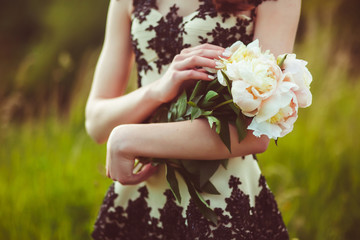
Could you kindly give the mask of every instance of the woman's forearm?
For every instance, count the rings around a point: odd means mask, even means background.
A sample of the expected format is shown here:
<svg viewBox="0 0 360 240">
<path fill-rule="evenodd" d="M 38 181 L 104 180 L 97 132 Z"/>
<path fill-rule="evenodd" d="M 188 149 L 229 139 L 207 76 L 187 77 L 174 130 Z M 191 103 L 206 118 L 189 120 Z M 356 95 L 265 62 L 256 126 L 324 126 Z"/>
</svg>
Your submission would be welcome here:
<svg viewBox="0 0 360 240">
<path fill-rule="evenodd" d="M 136 124 L 120 126 L 114 129 L 108 142 L 108 147 L 118 154 L 133 157 L 141 157 L 172 158 L 196 160 L 213 160 L 258 153 L 265 151 L 268 145 L 269 139 L 266 137 L 257 138 L 249 131 L 245 139 L 238 144 L 236 127 L 230 125 L 231 146 L 232 152 L 231 154 L 214 130 L 210 128 L 206 120 L 202 119 L 195 119 L 197 120 L 169 123 L 145 124 Z"/>
<path fill-rule="evenodd" d="M 98 98 L 88 102 L 86 113 L 86 128 L 90 135 L 99 143 L 105 142 L 113 128 L 119 125 L 133 123 L 141 123 L 147 118 L 163 103 L 157 99 L 152 87 L 154 83 L 138 89 L 128 94 L 115 98 Z"/>
</svg>

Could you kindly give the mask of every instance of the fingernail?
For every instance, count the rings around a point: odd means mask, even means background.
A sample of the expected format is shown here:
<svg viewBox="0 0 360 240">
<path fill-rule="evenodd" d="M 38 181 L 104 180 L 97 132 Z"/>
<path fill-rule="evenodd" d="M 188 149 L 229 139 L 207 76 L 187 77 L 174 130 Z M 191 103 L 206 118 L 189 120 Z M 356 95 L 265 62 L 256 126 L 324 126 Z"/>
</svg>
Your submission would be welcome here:
<svg viewBox="0 0 360 240">
<path fill-rule="evenodd" d="M 211 75 L 208 75 L 208 78 L 213 80 L 214 78 L 215 80 L 215 76 Z"/>
<path fill-rule="evenodd" d="M 226 49 L 222 54 L 222 56 L 229 57 L 230 57 L 232 53 L 230 53 L 232 52 Z"/>
<path fill-rule="evenodd" d="M 214 68 L 204 67 L 202 68 L 207 71 L 209 73 L 216 73 L 216 70 Z"/>
</svg>

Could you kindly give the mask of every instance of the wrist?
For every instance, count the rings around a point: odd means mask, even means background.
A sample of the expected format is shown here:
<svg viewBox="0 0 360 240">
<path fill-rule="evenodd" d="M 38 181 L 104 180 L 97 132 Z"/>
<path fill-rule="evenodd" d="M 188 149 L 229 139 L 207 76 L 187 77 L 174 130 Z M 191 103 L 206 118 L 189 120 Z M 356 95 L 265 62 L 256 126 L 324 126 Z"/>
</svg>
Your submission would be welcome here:
<svg viewBox="0 0 360 240">
<path fill-rule="evenodd" d="M 160 106 L 160 105 L 165 103 L 168 102 L 168 101 L 161 90 L 159 81 L 154 81 L 156 82 L 153 82 L 147 86 L 146 93 L 145 93 L 147 100 L 152 102 Z"/>
</svg>

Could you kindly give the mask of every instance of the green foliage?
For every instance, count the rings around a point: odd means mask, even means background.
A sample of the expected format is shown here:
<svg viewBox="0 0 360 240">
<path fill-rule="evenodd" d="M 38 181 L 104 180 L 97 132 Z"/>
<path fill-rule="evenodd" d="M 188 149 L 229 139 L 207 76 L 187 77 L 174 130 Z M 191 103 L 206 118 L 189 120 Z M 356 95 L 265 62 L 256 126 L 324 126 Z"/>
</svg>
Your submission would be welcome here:
<svg viewBox="0 0 360 240">
<path fill-rule="evenodd" d="M 51 118 L 43 122 L 29 122 L 20 126 L 9 126 L 6 130 L 2 130 L 0 138 L 0 210 L 1 214 L 0 221 L 0 239 L 89 239 L 89 234 L 91 230 L 104 194 L 111 181 L 104 177 L 104 158 L 105 150 L 104 146 L 98 146 L 90 140 L 84 130 L 82 122 L 72 123 L 62 123 L 55 119 Z"/>
</svg>

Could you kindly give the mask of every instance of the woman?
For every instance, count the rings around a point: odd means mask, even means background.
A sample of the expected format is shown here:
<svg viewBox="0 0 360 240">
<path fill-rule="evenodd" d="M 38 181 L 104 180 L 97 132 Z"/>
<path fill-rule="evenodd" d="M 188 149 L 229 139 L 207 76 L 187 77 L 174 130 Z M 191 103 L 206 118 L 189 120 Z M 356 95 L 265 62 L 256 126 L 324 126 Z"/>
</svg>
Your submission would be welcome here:
<svg viewBox="0 0 360 240">
<path fill-rule="evenodd" d="M 115 181 L 108 191 L 99 214 L 93 234 L 94 239 L 288 239 L 288 235 L 275 201 L 260 171 L 254 154 L 265 151 L 270 140 L 265 137 L 256 138 L 250 132 L 241 143 L 237 142 L 236 128 L 230 126 L 232 153 L 230 154 L 215 132 L 209 128 L 208 123 L 200 119 L 173 123 L 141 124 L 162 104 L 173 100 L 178 94 L 181 88 L 188 86 L 195 80 L 211 81 L 213 78 L 203 68 L 215 68 L 215 59 L 222 55 L 224 48 L 239 40 L 247 44 L 254 39 L 259 39 L 262 49 L 268 49 L 275 55 L 292 52 L 299 16 L 301 0 L 235 0 L 221 1 L 201 0 L 197 1 L 189 0 L 112 0 L 110 4 L 104 45 L 99 59 L 86 109 L 86 127 L 89 134 L 97 143 L 107 142 L 107 154 L 106 175 Z M 157 168 L 147 165 L 138 173 L 133 173 L 134 159 L 139 156 L 146 157 L 210 160 L 230 158 L 227 170 L 220 167 L 211 179 L 221 195 L 202 194 L 219 217 L 218 225 L 214 225 L 203 217 L 189 198 L 185 184 L 180 181 L 180 190 L 183 198 L 180 204 L 176 202 L 167 185 L 163 166 Z M 139 89 L 124 95 L 130 71 L 134 57 L 137 64 Z"/>
</svg>

